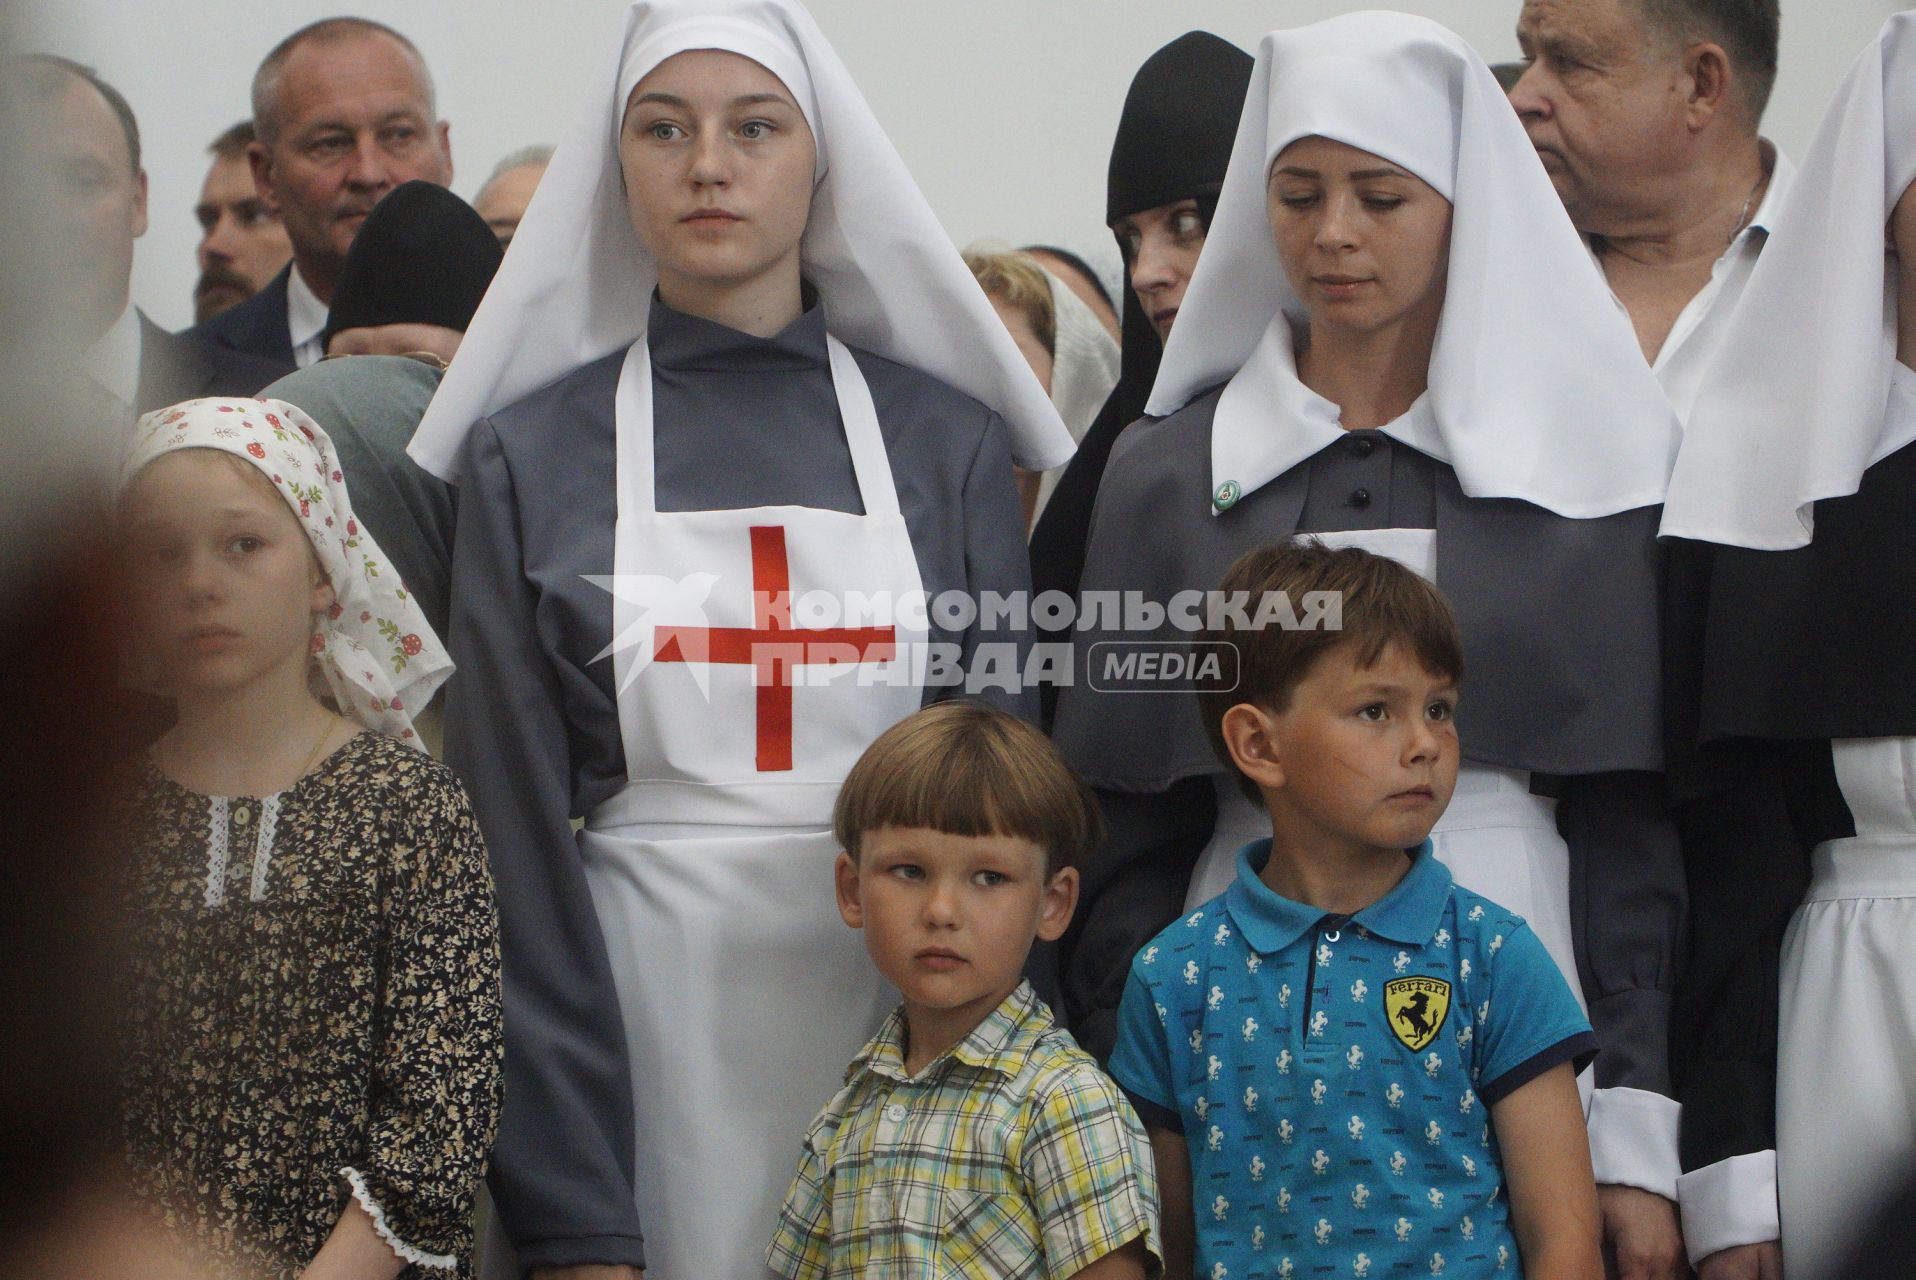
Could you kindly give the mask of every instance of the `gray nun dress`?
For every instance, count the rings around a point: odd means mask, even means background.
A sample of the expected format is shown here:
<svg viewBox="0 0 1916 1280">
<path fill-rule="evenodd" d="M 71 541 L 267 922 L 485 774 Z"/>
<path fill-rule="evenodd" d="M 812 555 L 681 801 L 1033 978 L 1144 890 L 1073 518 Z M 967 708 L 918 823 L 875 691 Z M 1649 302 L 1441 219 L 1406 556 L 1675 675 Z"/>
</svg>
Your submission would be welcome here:
<svg viewBox="0 0 1916 1280">
<path fill-rule="evenodd" d="M 1534 825 L 1550 818 L 1568 851 L 1568 943 L 1600 1044 L 1595 1084 L 1669 1096 L 1666 1025 L 1679 962 L 1686 899 L 1682 865 L 1662 794 L 1660 737 L 1658 508 L 1646 508 L 1595 519 L 1566 519 L 1523 500 L 1468 498 L 1451 467 L 1376 431 L 1354 431 L 1220 511 L 1213 507 L 1211 430 L 1220 391 L 1213 389 L 1166 419 L 1137 423 L 1115 448 L 1097 503 L 1081 595 L 1135 590 L 1163 604 L 1179 591 L 1212 589 L 1241 553 L 1303 533 L 1432 530 L 1437 576 L 1463 631 L 1467 671 L 1458 715 L 1465 769 L 1447 824 L 1467 802 L 1498 812 L 1489 825 Z M 1112 833 L 1105 850 L 1085 879 L 1079 914 L 1058 955 L 1065 1002 L 1079 1040 L 1102 1057 L 1111 1050 L 1118 1002 L 1134 950 L 1183 911 L 1198 858 L 1233 815 L 1235 790 L 1209 748 L 1192 692 L 1097 692 L 1084 679 L 1101 641 L 1148 638 L 1095 628 L 1077 633 L 1075 682 L 1060 699 L 1054 735 L 1067 758 L 1098 790 Z M 1523 807 L 1533 815 L 1511 824 L 1500 815 Z M 1498 883 L 1470 886 L 1496 900 Z"/>
<path fill-rule="evenodd" d="M 671 1167 L 635 1167 L 634 1094 L 612 965 L 570 820 L 592 813 L 629 783 L 611 657 L 599 658 L 613 635 L 613 597 L 587 577 L 613 573 L 617 510 L 614 396 L 625 352 L 590 363 L 474 426 L 463 455 L 453 569 L 450 647 L 460 665 L 447 712 L 448 757 L 467 782 L 492 855 L 502 925 L 506 1018 L 506 1099 L 490 1182 L 523 1267 L 646 1262 L 635 1196 L 641 1180 L 672 1177 Z M 783 332 L 763 340 L 672 310 L 654 299 L 649 324 L 657 506 L 661 513 L 793 505 L 859 513 L 860 494 L 828 364 L 824 314 L 815 304 Z M 1006 426 L 996 413 L 926 374 L 865 352 L 853 352 L 874 404 L 901 512 L 925 591 L 1025 592 L 1030 578 Z M 930 639 L 974 654 L 983 643 L 1015 645 L 1022 666 L 1029 632 L 942 629 L 933 618 Z M 803 1124 L 786 1147 L 766 1151 L 762 1178 L 785 1185 Z M 1035 693 L 980 695 L 1034 719 Z M 725 732 L 725 727 L 689 725 L 688 732 Z M 925 702 L 952 691 L 927 687 Z"/>
</svg>

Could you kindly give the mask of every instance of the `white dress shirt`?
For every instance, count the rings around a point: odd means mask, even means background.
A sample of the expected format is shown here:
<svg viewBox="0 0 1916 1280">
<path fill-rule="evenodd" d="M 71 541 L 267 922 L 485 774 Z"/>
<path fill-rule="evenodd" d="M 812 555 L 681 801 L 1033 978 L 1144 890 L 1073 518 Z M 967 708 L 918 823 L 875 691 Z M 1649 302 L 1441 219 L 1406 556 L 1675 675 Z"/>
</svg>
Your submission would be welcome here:
<svg viewBox="0 0 1916 1280">
<path fill-rule="evenodd" d="M 318 361 L 324 354 L 320 336 L 327 322 L 329 307 L 308 287 L 295 263 L 290 272 L 288 287 L 288 323 L 296 366 L 304 368 Z"/>
<path fill-rule="evenodd" d="M 142 341 L 137 313 L 129 302 L 116 319 L 88 350 L 81 365 L 87 376 L 132 411 L 138 402 Z"/>
<path fill-rule="evenodd" d="M 1720 343 L 1768 235 L 1772 223 L 1794 180 L 1795 168 L 1787 156 L 1766 139 L 1760 142 L 1771 172 L 1768 189 L 1746 226 L 1735 236 L 1713 266 L 1711 278 L 1679 313 L 1652 366 L 1683 423 L 1688 421 L 1705 369 Z"/>
</svg>

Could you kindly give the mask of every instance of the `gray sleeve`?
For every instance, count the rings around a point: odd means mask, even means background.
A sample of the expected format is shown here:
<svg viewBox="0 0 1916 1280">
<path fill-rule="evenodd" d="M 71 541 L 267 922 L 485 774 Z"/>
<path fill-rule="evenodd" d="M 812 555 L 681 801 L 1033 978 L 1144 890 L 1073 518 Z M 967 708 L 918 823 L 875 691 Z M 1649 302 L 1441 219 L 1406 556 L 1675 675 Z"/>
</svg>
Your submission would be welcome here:
<svg viewBox="0 0 1916 1280">
<path fill-rule="evenodd" d="M 474 426 L 465 451 L 453 560 L 450 646 L 459 670 L 450 687 L 446 736 L 450 762 L 467 784 L 490 854 L 500 916 L 505 1025 L 505 1102 L 489 1178 L 501 1217 L 525 1268 L 574 1264 L 644 1265 L 642 1237 L 634 1200 L 633 1100 L 620 1011 L 605 948 L 570 826 L 570 756 L 558 679 L 537 631 L 536 596 L 524 573 L 520 512 L 512 474 L 490 421 Z"/>
<path fill-rule="evenodd" d="M 1688 893 L 1680 841 L 1665 799 L 1661 775 L 1647 772 L 1614 772 L 1564 778 L 1557 823 L 1569 849 L 1572 925 L 1580 979 L 1601 1050 L 1595 1068 L 1598 1088 L 1633 1088 L 1673 1097 L 1669 1065 L 1669 1024 L 1687 931 Z"/>
<path fill-rule="evenodd" d="M 1030 564 L 1006 425 L 996 413 L 991 414 L 963 483 L 965 584 L 975 601 L 988 592 L 1029 602 L 1031 593 Z M 973 678 L 994 673 L 1015 678 L 1015 688 L 974 686 L 973 698 L 1037 723 L 1040 696 L 1035 685 L 1027 688 L 1022 678 L 1033 649 L 1033 630 L 1014 613 L 1008 618 L 1001 614 L 988 627 L 982 615 L 965 631 L 962 641 L 963 665 Z M 936 689 L 934 696 L 951 693 Z"/>
<path fill-rule="evenodd" d="M 450 486 L 421 468 L 404 450 L 439 385 L 440 372 L 410 357 L 364 356 L 344 360 L 324 361 L 283 377 L 260 392 L 261 397 L 284 399 L 309 413 L 330 434 L 356 516 L 370 531 L 440 638 L 448 631 L 448 584 L 454 513 Z"/>
</svg>

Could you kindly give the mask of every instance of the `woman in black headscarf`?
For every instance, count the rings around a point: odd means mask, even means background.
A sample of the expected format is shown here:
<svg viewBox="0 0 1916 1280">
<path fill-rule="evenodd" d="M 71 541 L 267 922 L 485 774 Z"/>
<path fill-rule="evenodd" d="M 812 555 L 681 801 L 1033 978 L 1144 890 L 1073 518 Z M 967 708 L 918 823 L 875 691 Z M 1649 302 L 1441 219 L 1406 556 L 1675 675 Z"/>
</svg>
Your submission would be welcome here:
<svg viewBox="0 0 1916 1280">
<path fill-rule="evenodd" d="M 1210 33 L 1194 31 L 1177 38 L 1148 58 L 1134 77 L 1124 104 L 1108 170 L 1107 221 L 1117 239 L 1131 284 L 1122 301 L 1122 360 L 1120 380 L 1081 442 L 1034 530 L 1030 545 L 1035 592 L 1059 590 L 1076 596 L 1093 505 L 1111 448 L 1124 428 L 1142 415 L 1168 334 L 1205 237 L 1228 164 L 1253 61 L 1247 53 Z M 1044 689 L 1044 719 L 1048 726 L 1056 699 L 1056 688 Z M 1069 634 L 1039 637 L 1069 643 Z"/>
</svg>

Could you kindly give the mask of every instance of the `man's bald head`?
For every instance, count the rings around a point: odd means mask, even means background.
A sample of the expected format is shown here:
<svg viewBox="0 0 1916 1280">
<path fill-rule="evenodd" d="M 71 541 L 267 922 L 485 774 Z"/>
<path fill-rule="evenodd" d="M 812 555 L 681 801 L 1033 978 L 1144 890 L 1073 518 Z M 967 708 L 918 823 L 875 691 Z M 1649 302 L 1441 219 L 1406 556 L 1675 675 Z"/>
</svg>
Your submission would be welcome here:
<svg viewBox="0 0 1916 1280">
<path fill-rule="evenodd" d="M 453 177 L 448 124 L 437 119 L 431 79 L 415 45 L 383 24 L 356 18 L 333 18 L 302 28 L 276 46 L 261 64 L 253 85 L 256 141 L 249 150 L 254 182 L 266 207 L 282 219 L 302 281 L 323 301 L 328 301 L 360 224 L 389 190 L 414 179 L 448 187 Z"/>
<path fill-rule="evenodd" d="M 280 83 L 287 62 L 297 50 L 310 45 L 327 46 L 363 40 L 391 40 L 402 49 L 412 65 L 423 97 L 430 114 L 436 115 L 436 96 L 429 71 L 419 50 L 405 35 L 377 21 L 354 17 L 335 17 L 314 22 L 289 35 L 269 52 L 255 73 L 251 89 L 254 128 L 260 142 L 270 146 L 276 137 L 281 123 L 279 97 Z"/>
<path fill-rule="evenodd" d="M 554 148 L 548 145 L 533 145 L 515 151 L 501 160 L 473 200 L 473 206 L 486 221 L 503 247 L 508 246 L 514 236 L 532 197 L 554 154 Z"/>
</svg>

